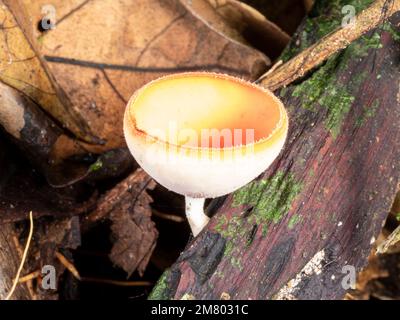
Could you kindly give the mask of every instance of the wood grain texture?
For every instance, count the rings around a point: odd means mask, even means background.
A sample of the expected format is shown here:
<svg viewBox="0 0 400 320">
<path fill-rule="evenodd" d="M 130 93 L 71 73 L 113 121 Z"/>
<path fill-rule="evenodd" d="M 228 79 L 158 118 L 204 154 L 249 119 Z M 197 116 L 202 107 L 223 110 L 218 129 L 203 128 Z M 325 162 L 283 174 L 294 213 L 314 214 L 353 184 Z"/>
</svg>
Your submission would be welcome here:
<svg viewBox="0 0 400 320">
<path fill-rule="evenodd" d="M 365 266 L 372 244 L 380 231 L 389 211 L 398 187 L 400 175 L 399 169 L 400 117 L 399 28 L 400 16 L 397 12 L 390 23 L 370 32 L 330 59 L 311 74 L 294 84 L 277 92 L 289 110 L 290 118 L 290 132 L 284 151 L 271 167 L 256 181 L 227 197 L 216 211 L 207 228 L 187 247 L 178 260 L 162 277 L 149 298 L 156 299 L 180 299 L 187 293 L 198 299 L 219 299 L 228 295 L 231 299 L 341 299 L 346 291 L 341 285 L 344 275 L 342 267 L 349 265 L 359 270 Z M 293 40 L 292 49 L 301 50 L 301 46 L 309 46 L 321 37 L 322 23 L 340 17 L 340 9 L 345 1 L 323 1 L 317 2 L 317 8 L 325 8 L 305 21 Z M 331 25 L 324 30 L 329 31 L 335 25 Z M 366 7 L 371 1 L 362 1 Z"/>
<path fill-rule="evenodd" d="M 105 144 L 99 147 L 99 153 L 115 148 L 125 147 L 122 126 L 123 111 L 129 99 L 135 91 L 150 81 L 168 73 L 205 70 L 235 74 L 253 80 L 260 76 L 270 62 L 264 54 L 231 38 L 218 30 L 211 28 L 207 22 L 201 19 L 183 5 L 180 0 L 106 0 L 102 1 L 72 0 L 58 0 L 52 2 L 56 15 L 56 29 L 40 33 L 36 28 L 43 17 L 42 8 L 48 4 L 48 0 L 24 0 L 25 7 L 31 18 L 32 26 L 38 41 L 40 53 L 44 55 L 52 73 L 75 107 L 95 134 L 103 139 Z"/>
</svg>

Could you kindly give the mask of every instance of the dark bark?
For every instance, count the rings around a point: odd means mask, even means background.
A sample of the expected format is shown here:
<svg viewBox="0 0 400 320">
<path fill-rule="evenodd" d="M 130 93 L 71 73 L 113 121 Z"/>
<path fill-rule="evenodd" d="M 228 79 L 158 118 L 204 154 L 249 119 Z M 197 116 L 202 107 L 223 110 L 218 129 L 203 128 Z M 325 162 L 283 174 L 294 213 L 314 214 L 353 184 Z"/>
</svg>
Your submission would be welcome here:
<svg viewBox="0 0 400 320">
<path fill-rule="evenodd" d="M 180 299 L 186 294 L 198 299 L 220 299 L 222 295 L 232 299 L 341 299 L 346 292 L 341 282 L 348 273 L 342 273 L 344 266 L 352 266 L 358 271 L 365 266 L 372 244 L 377 237 L 390 209 L 399 183 L 400 135 L 400 100 L 399 85 L 400 79 L 399 14 L 397 13 L 391 20 L 350 45 L 347 49 L 331 58 L 311 74 L 292 85 L 277 92 L 290 112 L 290 132 L 284 151 L 271 167 L 256 181 L 227 197 L 214 215 L 209 225 L 187 248 L 178 260 L 162 277 L 150 297 L 157 299 Z M 360 1 L 319 1 L 313 15 L 303 23 L 285 56 L 290 56 L 308 46 L 340 23 L 342 17 L 340 10 L 343 5 L 360 3 Z M 372 1 L 363 1 L 364 7 Z"/>
<path fill-rule="evenodd" d="M 0 232 L 0 300 L 3 300 L 7 296 L 10 291 L 19 266 L 21 261 L 20 251 L 17 247 L 15 239 L 18 239 L 18 235 L 15 230 L 14 226 L 11 224 L 5 224 L 1 225 Z M 18 285 L 15 290 L 13 295 L 12 295 L 11 299 L 22 300 L 31 300 L 32 298 L 25 284 L 23 285 Z"/>
</svg>

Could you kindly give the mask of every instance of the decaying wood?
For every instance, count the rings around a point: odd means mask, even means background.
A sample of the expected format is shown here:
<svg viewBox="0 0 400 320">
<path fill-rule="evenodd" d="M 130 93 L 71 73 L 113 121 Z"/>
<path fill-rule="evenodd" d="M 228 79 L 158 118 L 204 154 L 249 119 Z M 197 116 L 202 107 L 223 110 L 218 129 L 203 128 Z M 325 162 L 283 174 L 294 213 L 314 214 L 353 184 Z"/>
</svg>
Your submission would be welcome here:
<svg viewBox="0 0 400 320">
<path fill-rule="evenodd" d="M 400 132 L 399 55 L 399 13 L 382 29 L 372 30 L 400 8 L 398 0 L 378 0 L 359 15 L 353 28 L 339 29 L 321 38 L 303 26 L 308 49 L 267 74 L 260 83 L 273 90 L 289 86 L 278 93 L 290 111 L 291 131 L 285 150 L 275 163 L 262 177 L 226 198 L 211 202 L 217 211 L 206 230 L 190 244 L 175 264 L 164 275 L 153 291 L 152 298 L 251 299 L 277 298 L 281 299 L 340 298 L 344 295 L 342 267 L 349 266 L 359 270 L 366 264 L 366 258 L 386 216 L 399 181 Z M 139 1 L 146 10 L 165 14 L 156 27 L 141 16 L 141 10 L 131 11 L 130 0 L 122 1 L 118 9 L 122 18 L 104 25 L 118 36 L 86 51 L 72 41 L 77 37 L 71 26 L 78 23 L 88 31 L 78 39 L 88 44 L 95 34 L 105 34 L 92 20 L 106 20 L 108 13 L 103 4 L 87 1 L 75 8 L 65 1 L 56 1 L 63 16 L 57 29 L 40 35 L 41 48 L 37 49 L 31 30 L 35 29 L 43 1 L 24 1 L 34 18 L 31 26 L 26 24 L 26 15 L 18 4 L 8 0 L 0 0 L 0 12 L 5 17 L 0 26 L 4 50 L 0 65 L 0 108 L 1 125 L 53 185 L 64 186 L 84 178 L 88 181 L 119 176 L 133 165 L 127 150 L 122 148 L 121 113 L 130 94 L 144 83 L 164 73 L 206 68 L 240 75 L 254 80 L 269 63 L 269 59 L 258 51 L 241 44 L 216 32 L 178 1 Z M 81 224 L 84 232 L 98 222 L 110 219 L 113 245 L 109 258 L 129 275 L 136 270 L 142 275 L 154 249 L 158 234 L 151 219 L 150 198 L 146 191 L 155 183 L 140 169 L 118 184 L 101 198 L 94 210 L 90 201 L 78 208 L 73 195 L 58 198 L 64 190 L 54 191 L 42 182 L 32 183 L 34 173 L 28 170 L 15 177 L 15 165 L 9 162 L 3 167 L 4 153 L 0 139 L 0 168 L 6 168 L 0 178 L 0 299 L 7 294 L 21 258 L 19 247 L 11 239 L 17 239 L 17 233 L 9 221 L 19 221 L 29 209 L 34 209 L 35 217 L 60 215 L 55 221 L 41 222 L 35 238 L 36 255 L 31 257 L 30 273 L 12 296 L 17 299 L 34 299 L 30 282 L 43 264 L 53 264 L 56 256 L 62 262 L 56 272 L 69 267 L 57 250 L 75 248 L 80 244 L 79 219 L 71 216 L 90 211 Z M 73 172 L 50 166 L 78 156 L 87 156 L 90 152 L 106 153 L 83 166 L 72 163 Z M 143 26 L 139 36 L 130 34 L 132 17 L 138 14 Z M 92 146 L 66 136 L 62 124 L 81 138 L 99 145 Z M 41 54 L 46 55 L 54 80 Z M 358 38 L 346 51 L 336 53 Z M 10 112 L 10 102 L 19 106 Z M 27 190 L 22 200 L 18 191 Z M 282 46 L 288 37 L 282 34 Z M 149 285 L 135 282 L 128 285 Z M 77 194 L 79 187 L 69 192 Z M 301 79 L 307 72 L 310 78 Z M 107 2 L 114 9 L 115 3 Z"/>
<path fill-rule="evenodd" d="M 399 63 L 400 48 L 398 44 L 400 16 L 398 12 L 385 27 L 372 30 L 349 46 L 346 50 L 332 57 L 307 78 L 277 92 L 290 114 L 290 132 L 284 151 L 271 167 L 258 179 L 226 198 L 205 230 L 189 244 L 178 260 L 162 277 L 150 297 L 154 299 L 179 299 L 189 295 L 197 299 L 219 299 L 228 296 L 232 299 L 341 299 L 347 289 L 342 284 L 345 267 L 358 271 L 365 266 L 371 247 L 379 233 L 390 209 L 399 183 L 400 136 Z M 320 27 L 310 17 L 307 22 L 312 24 L 305 37 L 307 41 L 315 41 Z M 268 80 L 271 85 L 282 84 L 279 68 Z M 389 2 L 388 12 L 398 8 L 399 2 Z M 377 11 L 371 22 L 381 21 L 381 12 Z M 383 2 L 378 0 L 372 8 L 383 8 Z M 322 1 L 328 8 L 333 2 Z"/>
<path fill-rule="evenodd" d="M 288 85 L 303 76 L 309 71 L 323 62 L 334 54 L 348 46 L 352 42 L 370 30 L 373 29 L 380 23 L 400 10 L 400 1 L 394 0 L 376 0 L 369 8 L 364 10 L 356 18 L 355 25 L 338 29 L 320 40 L 281 66 L 274 72 L 262 77 L 260 83 L 270 89 L 275 90 Z"/>
<path fill-rule="evenodd" d="M 137 169 L 136 171 L 121 182 L 107 193 L 99 200 L 97 208 L 86 217 L 82 226 L 85 230 L 93 224 L 102 220 L 107 219 L 112 222 L 111 229 L 113 246 L 110 253 L 110 258 L 113 263 L 126 271 L 129 276 L 136 270 L 142 275 L 149 261 L 151 255 L 155 247 L 158 234 L 153 221 L 151 219 L 151 214 L 150 202 L 152 201 L 151 197 L 147 194 L 146 189 L 153 189 L 156 183 L 141 169 Z"/>
<path fill-rule="evenodd" d="M 125 200 L 127 193 L 130 193 L 132 204 L 142 192 L 154 185 L 154 181 L 142 169 L 138 169 L 122 181 L 108 192 L 98 201 L 96 209 L 87 215 L 82 223 L 83 230 L 88 230 L 92 225 L 109 217 L 111 211 Z"/>
<path fill-rule="evenodd" d="M 79 137 L 91 142 L 100 142 L 90 132 L 87 124 L 71 105 L 70 99 L 65 94 L 51 75 L 46 64 L 37 50 L 35 42 L 33 38 L 32 30 L 29 26 L 27 16 L 24 7 L 20 1 L 0 0 L 0 14 L 1 18 L 0 33 L 1 37 L 0 44 L 0 80 L 12 87 L 28 96 L 45 110 Z"/>
<path fill-rule="evenodd" d="M 24 152 L 26 156 L 46 177 L 50 184 L 59 186 L 75 182 L 87 175 L 88 165 L 74 163 L 65 165 L 64 161 L 70 156 L 87 153 L 86 149 L 63 132 L 56 123 L 45 114 L 38 105 L 23 93 L 0 81 L 0 124 L 19 148 Z"/>
<path fill-rule="evenodd" d="M 34 229 L 33 218 L 32 212 L 30 212 L 29 215 L 30 225 L 29 232 L 24 249 L 19 251 L 21 251 L 21 261 L 18 268 L 15 276 L 13 280 L 13 284 L 10 290 L 5 298 L 5 300 L 10 300 L 12 297 L 18 284 L 19 284 L 19 280 L 26 261 L 27 257 L 29 251 Z"/>
<path fill-rule="evenodd" d="M 37 26 L 43 16 L 42 8 L 50 3 L 46 0 L 25 0 L 24 4 L 31 23 L 31 28 L 39 39 L 38 43 L 39 51 L 45 58 L 56 81 L 65 92 L 79 114 L 83 118 L 95 135 L 102 138 L 106 144 L 98 147 L 104 152 L 111 149 L 125 147 L 122 125 L 124 107 L 132 94 L 146 83 L 168 73 L 201 70 L 205 70 L 235 74 L 254 80 L 264 72 L 270 61 L 264 54 L 255 49 L 237 42 L 215 30 L 184 7 L 180 0 L 161 0 L 77 1 L 55 0 L 51 3 L 57 10 L 56 28 L 42 33 L 37 30 Z M 76 32 L 77 26 L 86 32 Z"/>
<path fill-rule="evenodd" d="M 117 177 L 132 169 L 133 159 L 126 148 L 114 149 L 100 155 L 97 159 L 93 156 L 93 163 L 78 160 L 98 151 L 98 147 L 79 141 L 68 134 L 32 100 L 22 92 L 0 81 L 0 125 L 10 138 L 33 164 L 42 172 L 51 186 L 59 188 L 74 184 L 82 180 L 93 180 L 106 177 Z"/>
</svg>

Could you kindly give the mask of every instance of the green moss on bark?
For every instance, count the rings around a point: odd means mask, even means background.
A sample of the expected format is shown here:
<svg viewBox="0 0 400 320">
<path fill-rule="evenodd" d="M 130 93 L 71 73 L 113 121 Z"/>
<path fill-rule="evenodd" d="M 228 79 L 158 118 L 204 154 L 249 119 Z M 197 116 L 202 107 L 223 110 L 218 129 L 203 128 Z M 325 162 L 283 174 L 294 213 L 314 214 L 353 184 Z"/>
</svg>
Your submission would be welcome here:
<svg viewBox="0 0 400 320">
<path fill-rule="evenodd" d="M 245 219 L 240 216 L 236 216 L 230 219 L 223 215 L 220 216 L 214 229 L 221 234 L 226 240 L 224 255 L 229 257 L 232 266 L 241 270 L 243 269 L 240 248 L 242 248 L 241 243 L 246 242 L 246 247 L 250 247 L 256 231 L 261 228 L 263 236 L 267 234 L 268 226 L 272 223 L 277 223 L 288 213 L 295 198 L 301 191 L 302 185 L 296 180 L 292 174 L 286 174 L 279 172 L 271 178 L 254 181 L 234 193 L 232 207 L 244 205 L 253 207 L 250 215 Z M 299 217 L 297 217 L 288 224 L 293 225 L 298 222 Z"/>
<path fill-rule="evenodd" d="M 149 300 L 167 300 L 169 299 L 168 294 L 168 284 L 167 280 L 171 271 L 167 270 L 169 269 L 165 270 L 161 277 L 159 279 L 157 283 L 148 297 Z"/>
<path fill-rule="evenodd" d="M 296 85 L 292 94 L 294 96 L 302 99 L 302 107 L 308 110 L 317 111 L 319 107 L 327 108 L 327 114 L 324 123 L 327 129 L 335 139 L 339 134 L 344 120 L 350 110 L 352 103 L 356 100 L 352 93 L 357 91 L 358 87 L 367 76 L 365 72 L 352 76 L 350 82 L 345 85 L 333 75 L 339 71 L 346 72 L 350 61 L 367 56 L 370 50 L 374 50 L 382 48 L 380 33 L 375 32 L 371 37 L 364 36 L 352 44 L 341 54 L 337 54 L 329 59 L 324 66 L 320 67 L 309 79 L 300 84 Z"/>
<path fill-rule="evenodd" d="M 274 177 L 252 182 L 234 193 L 233 198 L 233 206 L 248 205 L 253 207 L 252 212 L 252 216 L 255 220 L 254 222 L 258 224 L 273 222 L 275 223 L 279 222 L 282 218 L 290 209 L 293 201 L 300 191 L 302 187 L 301 183 L 297 182 L 292 174 L 285 174 L 282 172 L 278 172 Z"/>
<path fill-rule="evenodd" d="M 365 108 L 362 115 L 357 119 L 356 124 L 357 127 L 361 127 L 368 119 L 374 117 L 375 114 L 379 106 L 380 102 L 381 101 L 375 100 L 370 107 L 365 107 Z"/>
<path fill-rule="evenodd" d="M 382 30 L 388 32 L 392 37 L 394 41 L 400 41 L 400 31 L 396 30 L 390 22 L 387 22 L 382 25 Z"/>
<path fill-rule="evenodd" d="M 321 0 L 317 1 L 308 19 L 304 22 L 304 26 L 300 32 L 295 34 L 293 38 L 295 39 L 283 52 L 279 59 L 287 61 L 291 58 L 316 42 L 320 39 L 341 26 L 342 21 L 345 15 L 342 12 L 342 8 L 346 5 L 352 5 L 355 9 L 356 15 L 372 4 L 374 0 Z"/>
<path fill-rule="evenodd" d="M 289 227 L 287 228 L 292 229 L 301 221 L 301 217 L 299 215 L 295 214 L 289 219 L 288 226 Z"/>
</svg>

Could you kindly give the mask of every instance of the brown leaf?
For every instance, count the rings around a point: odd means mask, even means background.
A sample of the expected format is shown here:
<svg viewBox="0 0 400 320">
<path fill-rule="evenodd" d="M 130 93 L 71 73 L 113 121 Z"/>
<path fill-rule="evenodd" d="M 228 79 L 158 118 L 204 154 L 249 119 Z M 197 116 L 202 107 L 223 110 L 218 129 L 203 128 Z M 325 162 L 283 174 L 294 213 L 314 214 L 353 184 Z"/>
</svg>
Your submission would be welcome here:
<svg viewBox="0 0 400 320">
<path fill-rule="evenodd" d="M 305 1 L 297 0 L 270 0 L 266 1 L 262 0 L 242 0 L 247 4 L 255 8 L 267 17 L 267 19 L 275 23 L 280 27 L 286 32 L 291 35 L 295 32 L 298 26 L 304 17 L 306 12 L 306 8 L 304 4 Z"/>
<path fill-rule="evenodd" d="M 138 274 L 143 275 L 152 253 L 155 247 L 158 234 L 151 219 L 151 212 L 149 204 L 152 200 L 144 190 L 133 205 L 127 201 L 117 209 L 113 210 L 110 216 L 113 223 L 111 228 L 114 240 L 114 244 L 110 254 L 110 259 L 117 265 L 126 271 L 129 277 L 136 269 L 140 273 Z"/>
<path fill-rule="evenodd" d="M 39 225 L 37 227 L 36 234 L 36 242 L 41 246 L 47 243 L 51 243 L 55 244 L 57 248 L 74 249 L 81 245 L 80 223 L 78 216 L 56 219 L 48 221 L 44 221 Z"/>
<path fill-rule="evenodd" d="M 277 58 L 282 52 L 291 39 L 289 35 L 278 27 L 277 25 L 270 21 L 257 10 L 246 4 L 236 0 L 208 0 L 215 9 L 218 15 L 223 18 L 226 23 L 241 34 L 247 44 L 249 43 L 263 52 L 272 59 Z"/>
<path fill-rule="evenodd" d="M 119 176 L 131 169 L 134 161 L 127 149 L 121 149 L 111 150 L 102 154 L 97 159 L 89 153 L 96 153 L 97 147 L 80 141 L 68 135 L 29 98 L 20 91 L 0 82 L 0 125 L 9 135 L 12 141 L 23 151 L 25 155 L 44 175 L 51 186 L 62 187 L 73 184 L 86 178 L 93 180 Z"/>
<path fill-rule="evenodd" d="M 244 44 L 249 45 L 245 38 L 241 32 L 240 28 L 236 28 L 237 26 L 228 19 L 216 9 L 220 6 L 216 1 L 206 0 L 181 0 L 181 2 L 185 7 L 189 11 L 198 18 L 204 21 L 208 24 L 215 30 L 229 38 Z M 224 2 L 223 6 L 227 5 Z"/>
<path fill-rule="evenodd" d="M 142 275 L 149 261 L 151 255 L 155 247 L 158 234 L 155 225 L 151 219 L 151 213 L 150 202 L 152 201 L 151 197 L 147 194 L 146 189 L 154 189 L 155 183 L 142 169 L 138 169 L 108 192 L 99 200 L 97 208 L 85 218 L 82 229 L 86 230 L 92 226 L 96 222 L 106 219 L 110 219 L 112 223 L 111 229 L 112 233 L 113 246 L 110 255 L 110 259 L 118 266 L 127 272 L 128 277 L 136 270 Z"/>
<path fill-rule="evenodd" d="M 69 157 L 87 153 L 86 149 L 81 144 L 65 134 L 63 130 L 59 128 L 55 122 L 51 119 L 27 96 L 21 92 L 1 82 L 0 83 L 0 125 L 10 136 L 13 142 L 23 151 L 25 156 L 34 163 L 36 167 L 44 174 L 51 185 L 62 186 L 79 180 L 86 176 L 89 165 L 75 162 L 72 165 L 68 160 Z"/>
<path fill-rule="evenodd" d="M 382 254 L 377 254 L 377 248 L 381 247 L 390 233 L 386 228 L 384 228 L 375 243 L 368 259 L 368 264 L 357 276 L 356 288 L 348 293 L 345 298 L 352 300 L 366 300 L 371 299 L 371 297 L 382 299 L 394 299 L 398 298 L 398 290 L 396 285 L 400 268 L 397 263 L 400 256 L 398 251 Z"/>
<path fill-rule="evenodd" d="M 120 0 L 89 1 L 57 0 L 52 2 L 56 12 L 56 28 L 42 33 L 36 32 L 40 45 L 40 51 L 45 55 L 54 76 L 95 134 L 107 141 L 104 150 L 125 146 L 122 131 L 123 112 L 127 101 L 135 90 L 151 80 L 168 73 L 195 70 L 219 71 L 238 75 L 255 80 L 265 69 L 269 62 L 268 58 L 256 50 L 236 42 L 216 31 L 191 13 L 177 0 Z M 48 0 L 25 0 L 25 5 L 32 19 L 32 25 L 36 31 L 38 23 L 42 18 L 41 7 L 48 4 Z"/>
<path fill-rule="evenodd" d="M 377 249 L 377 253 L 381 253 L 380 254 L 388 252 L 389 250 L 397 244 L 400 244 L 400 226 L 398 226 L 383 242 L 379 245 Z"/>
<path fill-rule="evenodd" d="M 31 28 L 26 25 L 27 16 L 24 11 L 19 1 L 11 0 L 0 0 L 0 80 L 24 94 L 30 98 L 79 137 L 92 142 L 97 140 L 91 134 L 88 127 L 82 117 L 72 108 L 69 100 L 68 100 L 52 78 L 47 68 L 46 64 L 41 58 L 34 46 L 34 42 L 30 33 Z"/>
</svg>

